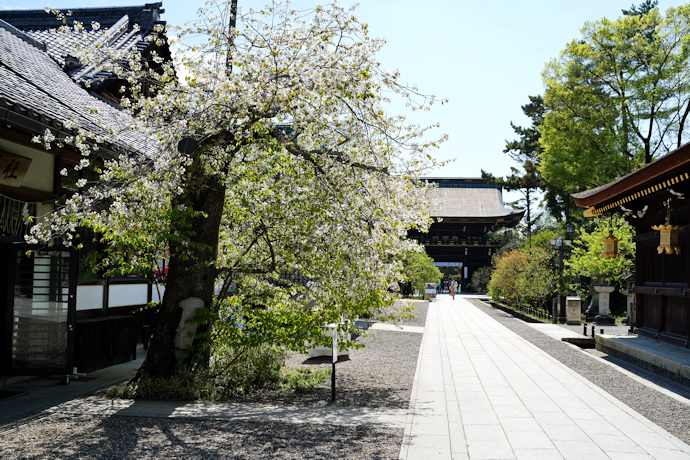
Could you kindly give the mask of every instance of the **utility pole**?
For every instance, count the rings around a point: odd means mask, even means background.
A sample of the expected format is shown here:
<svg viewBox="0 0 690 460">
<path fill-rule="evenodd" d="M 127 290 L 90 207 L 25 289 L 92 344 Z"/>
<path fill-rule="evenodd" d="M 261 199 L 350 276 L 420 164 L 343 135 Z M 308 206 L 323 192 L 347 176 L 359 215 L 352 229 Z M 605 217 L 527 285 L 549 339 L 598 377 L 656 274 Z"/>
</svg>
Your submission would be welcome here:
<svg viewBox="0 0 690 460">
<path fill-rule="evenodd" d="M 232 55 L 231 50 L 234 45 L 234 33 L 236 26 L 237 6 L 238 0 L 232 0 L 230 8 L 230 15 L 228 29 L 228 48 L 226 56 L 226 66 L 227 72 L 229 75 L 232 71 Z"/>
</svg>

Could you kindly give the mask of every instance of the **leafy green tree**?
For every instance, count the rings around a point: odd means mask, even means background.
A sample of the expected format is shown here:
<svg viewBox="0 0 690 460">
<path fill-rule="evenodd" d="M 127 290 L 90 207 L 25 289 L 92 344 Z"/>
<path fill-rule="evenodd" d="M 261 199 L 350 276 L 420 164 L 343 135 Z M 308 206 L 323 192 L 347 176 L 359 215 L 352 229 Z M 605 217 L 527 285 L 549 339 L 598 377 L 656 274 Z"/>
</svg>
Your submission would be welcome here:
<svg viewBox="0 0 690 460">
<path fill-rule="evenodd" d="M 542 154 L 539 169 L 545 180 L 558 189 L 571 193 L 606 183 L 652 161 L 657 156 L 681 145 L 690 138 L 685 127 L 687 117 L 690 112 L 690 78 L 688 60 L 690 53 L 690 5 L 668 9 L 664 18 L 652 4 L 644 4 L 639 8 L 615 21 L 604 19 L 586 23 L 582 31 L 582 37 L 569 43 L 558 58 L 548 63 L 543 73 L 546 113 L 541 131 Z"/>
<path fill-rule="evenodd" d="M 600 277 L 619 285 L 630 270 L 630 265 L 634 260 L 636 247 L 633 241 L 634 229 L 619 214 L 609 217 L 599 217 L 593 218 L 588 228 L 582 228 L 578 230 L 576 238 L 573 240 L 570 254 L 565 263 L 566 276 L 574 280 L 583 279 L 583 285 L 579 287 L 581 291 L 590 280 Z M 618 240 L 618 257 L 605 259 L 603 255 L 604 247 L 604 238 L 608 237 L 611 231 Z"/>
<path fill-rule="evenodd" d="M 511 305 L 519 305 L 521 300 L 521 296 L 517 288 L 519 284 L 520 276 L 523 266 L 527 264 L 527 253 L 516 249 L 511 250 L 511 251 L 495 256 L 493 261 L 494 269 L 491 279 L 488 285 L 489 295 L 498 301 L 504 301 Z"/>
<path fill-rule="evenodd" d="M 534 212 L 539 191 L 547 188 L 538 170 L 539 156 L 541 149 L 539 142 L 540 134 L 537 127 L 542 123 L 544 111 L 543 100 L 541 96 L 529 96 L 530 103 L 522 106 L 523 113 L 532 120 L 532 126 L 525 128 L 516 125 L 511 122 L 511 126 L 520 139 L 512 141 L 507 141 L 504 152 L 520 165 L 521 170 L 511 166 L 511 174 L 504 178 L 494 176 L 490 173 L 482 170 L 482 177 L 490 182 L 501 186 L 508 191 L 518 191 L 522 194 L 521 198 L 510 205 L 524 207 L 525 211 L 525 219 L 524 226 L 526 235 L 529 239 L 533 233 L 533 229 L 542 214 Z"/>
<path fill-rule="evenodd" d="M 528 250 L 532 247 L 536 247 L 547 248 L 552 247 L 553 242 L 557 240 L 559 236 L 559 232 L 555 230 L 551 229 L 545 229 L 534 235 L 531 243 L 525 240 L 524 239 L 518 247 L 522 250 Z"/>
<path fill-rule="evenodd" d="M 627 16 L 637 15 L 642 16 L 648 13 L 654 9 L 658 7 L 658 0 L 645 0 L 638 6 L 632 5 L 630 10 L 622 10 L 623 14 Z"/>
<path fill-rule="evenodd" d="M 382 70 L 376 56 L 384 41 L 369 37 L 367 28 L 351 11 L 336 4 L 300 11 L 278 1 L 259 11 L 235 12 L 236 2 L 209 2 L 196 23 L 176 31 L 172 46 L 181 49 L 174 66 L 154 56 L 154 69 L 138 55 L 109 48 L 107 39 L 74 51 L 81 62 L 111 72 L 132 85 L 122 99 L 123 115 L 110 126 L 76 131 L 74 136 L 57 139 L 48 131 L 42 141 L 75 144 L 85 156 L 75 170 L 88 168 L 100 142 L 120 146 L 119 156 L 96 166 L 98 178 L 78 180 L 75 194 L 38 221 L 27 241 L 37 243 L 59 238 L 72 245 L 81 228 L 90 228 L 109 245 L 103 264 L 143 272 L 152 271 L 149 254 L 161 249 L 169 254 L 168 276 L 150 347 L 138 376 L 168 377 L 181 371 L 208 366 L 212 354 L 226 348 L 241 350 L 265 344 L 303 351 L 309 343 L 323 343 L 322 326 L 330 322 L 355 333 L 354 319 L 365 313 L 383 312 L 395 299 L 388 287 L 402 278 L 400 258 L 417 246 L 406 237 L 409 228 L 426 229 L 430 219 L 422 212 L 425 192 L 418 179 L 434 162 L 428 152 L 438 142 L 424 137 L 425 129 L 409 125 L 403 116 L 388 115 L 382 104 L 391 96 L 407 100 L 414 94 L 413 106 L 424 109 L 435 100 L 399 83 L 399 74 Z M 152 81 L 158 89 L 154 97 L 144 96 Z"/>
<path fill-rule="evenodd" d="M 494 298 L 503 300 L 512 306 L 530 306 L 549 310 L 551 299 L 558 289 L 559 279 L 554 263 L 554 252 L 546 247 L 534 246 L 528 249 L 515 249 L 507 253 L 497 255 L 493 260 L 494 268 L 488 287 L 489 294 Z"/>
<path fill-rule="evenodd" d="M 481 267 L 475 270 L 471 278 L 471 291 L 479 293 L 484 293 L 488 292 L 488 286 L 492 276 L 493 268 L 488 266 L 486 267 Z"/>
<path fill-rule="evenodd" d="M 407 281 L 413 283 L 411 284 L 422 293 L 424 290 L 424 283 L 438 283 L 442 276 L 441 271 L 433 263 L 435 261 L 424 252 L 411 252 L 403 260 L 403 271 Z"/>
</svg>

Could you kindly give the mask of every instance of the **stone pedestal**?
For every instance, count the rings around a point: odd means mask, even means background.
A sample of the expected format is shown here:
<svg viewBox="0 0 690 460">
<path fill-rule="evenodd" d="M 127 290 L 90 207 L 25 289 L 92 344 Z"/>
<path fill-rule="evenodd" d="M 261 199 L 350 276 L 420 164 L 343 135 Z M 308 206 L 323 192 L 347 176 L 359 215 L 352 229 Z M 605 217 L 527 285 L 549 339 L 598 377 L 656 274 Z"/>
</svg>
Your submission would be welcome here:
<svg viewBox="0 0 690 460">
<path fill-rule="evenodd" d="M 595 290 L 593 285 L 589 285 L 588 288 L 591 295 L 591 299 L 589 304 L 585 312 L 586 317 L 588 321 L 593 319 L 597 315 L 599 311 L 599 294 Z"/>
<path fill-rule="evenodd" d="M 627 303 L 626 301 L 627 309 L 627 323 L 629 326 L 629 333 L 633 333 L 635 322 L 635 295 L 633 289 L 627 289 L 621 292 L 626 296 Z"/>
<path fill-rule="evenodd" d="M 615 319 L 610 316 L 610 293 L 615 290 L 615 286 L 601 285 L 593 286 L 595 290 L 599 295 L 599 314 L 595 318 L 596 325 L 611 325 L 615 324 Z"/>
</svg>

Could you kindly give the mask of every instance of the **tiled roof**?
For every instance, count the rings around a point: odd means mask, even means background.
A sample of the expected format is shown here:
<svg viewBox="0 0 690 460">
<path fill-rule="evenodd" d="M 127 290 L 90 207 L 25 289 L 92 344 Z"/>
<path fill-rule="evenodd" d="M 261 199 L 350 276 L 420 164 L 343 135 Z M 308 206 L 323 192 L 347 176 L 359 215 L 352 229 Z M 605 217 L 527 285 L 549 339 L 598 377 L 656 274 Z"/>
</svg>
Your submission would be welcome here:
<svg viewBox="0 0 690 460">
<path fill-rule="evenodd" d="M 435 217 L 478 218 L 514 218 L 519 220 L 525 211 L 505 207 L 502 198 L 502 192 L 500 187 L 489 184 L 480 179 L 454 178 L 427 178 L 431 182 L 436 182 L 440 185 L 447 184 L 430 190 L 428 194 L 430 214 Z"/>
<path fill-rule="evenodd" d="M 125 15 L 129 16 L 132 21 L 140 25 L 143 31 L 150 31 L 154 25 L 160 21 L 160 14 L 164 13 L 164 9 L 161 8 L 162 2 L 144 4 L 143 6 L 113 7 L 101 7 L 69 9 L 72 13 L 70 17 L 89 26 L 92 22 L 98 22 L 105 28 L 112 26 L 116 23 Z M 54 28 L 60 24 L 52 13 L 48 13 L 42 10 L 12 10 L 0 11 L 0 18 L 20 29 L 29 29 L 33 30 Z"/>
<path fill-rule="evenodd" d="M 119 129 L 129 125 L 132 121 L 125 113 L 93 96 L 73 81 L 45 51 L 32 40 L 0 19 L 0 120 L 11 125 L 19 125 L 37 134 L 43 134 L 46 127 L 63 131 L 68 131 L 62 127 L 72 119 L 80 127 L 96 133 L 103 133 L 106 128 Z M 125 131 L 118 139 L 118 145 L 112 147 L 133 148 L 144 151 L 154 144 L 150 140 L 130 131 Z"/>
<path fill-rule="evenodd" d="M 161 2 L 135 7 L 84 8 L 71 10 L 70 20 L 81 22 L 86 30 L 86 34 L 74 33 L 74 40 L 86 45 L 105 39 L 113 48 L 121 50 L 134 50 L 142 53 L 152 44 L 144 38 L 153 33 L 153 29 L 156 24 L 164 24 L 160 19 L 160 14 L 164 12 Z M 0 10 L 0 18 L 38 41 L 46 44 L 47 51 L 60 65 L 64 66 L 66 56 L 75 54 L 71 45 L 60 42 L 58 35 L 50 32 L 63 24 L 52 13 L 48 13 L 43 10 Z M 106 78 L 107 74 L 102 73 L 91 67 L 84 65 L 77 65 L 65 69 L 74 80 L 81 83 Z M 99 30 L 93 30 L 91 25 L 95 22 L 100 25 Z M 139 25 L 139 30 L 134 29 L 134 24 Z"/>
<path fill-rule="evenodd" d="M 478 218 L 501 218 L 521 216 L 525 211 L 506 208 L 503 203 L 500 190 L 493 188 L 439 188 L 429 191 L 430 211 L 432 216 L 437 217 Z"/>
<path fill-rule="evenodd" d="M 579 207 L 588 208 L 585 212 L 586 217 L 595 216 L 608 213 L 619 212 L 620 209 L 639 199 L 646 199 L 650 196 L 674 187 L 680 187 L 679 183 L 690 180 L 688 169 L 690 168 L 690 143 L 687 143 L 649 164 L 607 184 L 571 195 Z"/>
<path fill-rule="evenodd" d="M 606 192 L 616 187 L 621 188 L 621 184 L 627 184 L 628 187 L 632 185 L 637 185 L 652 176 L 660 173 L 658 171 L 667 172 L 667 170 L 687 161 L 688 154 L 690 150 L 690 142 L 668 153 L 654 161 L 628 174 L 603 185 L 587 190 L 575 193 L 571 195 L 575 200 L 586 200 L 602 192 Z"/>
</svg>

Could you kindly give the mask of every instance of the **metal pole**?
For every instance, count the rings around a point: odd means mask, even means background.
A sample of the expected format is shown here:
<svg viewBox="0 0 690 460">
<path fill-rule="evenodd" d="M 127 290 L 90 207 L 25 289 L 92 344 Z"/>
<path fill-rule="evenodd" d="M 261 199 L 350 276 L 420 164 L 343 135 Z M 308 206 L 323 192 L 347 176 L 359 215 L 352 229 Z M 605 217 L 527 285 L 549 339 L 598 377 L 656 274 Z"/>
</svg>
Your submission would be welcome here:
<svg viewBox="0 0 690 460">
<path fill-rule="evenodd" d="M 336 397 L 336 364 L 338 360 L 338 350 L 337 339 L 338 329 L 337 324 L 334 324 L 333 332 L 332 351 L 332 367 L 331 390 L 332 395 L 331 398 L 331 402 L 334 402 Z"/>
<path fill-rule="evenodd" d="M 564 266 L 564 262 L 565 240 L 562 245 L 559 249 L 559 275 L 561 283 L 561 287 L 564 287 L 563 274 Z M 565 308 L 565 299 L 561 292 L 559 295 L 558 305 L 559 307 L 559 320 L 563 319 L 564 321 L 566 315 Z"/>
<path fill-rule="evenodd" d="M 332 368 L 331 389 L 331 394 L 332 392 L 331 398 L 331 402 L 334 402 L 336 398 L 336 363 L 335 360 L 332 364 Z"/>
</svg>

